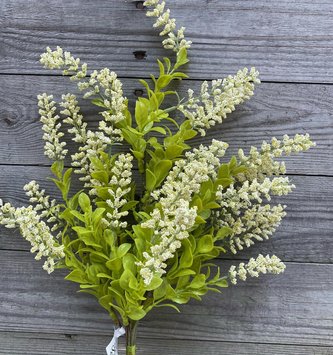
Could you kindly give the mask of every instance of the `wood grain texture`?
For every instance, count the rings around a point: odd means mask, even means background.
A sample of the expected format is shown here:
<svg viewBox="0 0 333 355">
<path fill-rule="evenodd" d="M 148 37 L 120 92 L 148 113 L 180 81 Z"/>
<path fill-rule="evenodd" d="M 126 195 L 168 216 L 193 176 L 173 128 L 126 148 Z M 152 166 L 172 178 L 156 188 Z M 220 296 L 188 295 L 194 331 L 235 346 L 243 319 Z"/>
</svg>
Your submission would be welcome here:
<svg viewBox="0 0 333 355">
<path fill-rule="evenodd" d="M 194 341 L 171 339 L 152 339 L 138 337 L 138 355 L 168 355 L 172 354 L 181 355 L 202 355 L 204 350 L 205 355 L 214 355 L 218 354 L 229 355 L 275 355 L 279 354 L 288 355 L 332 355 L 333 351 L 333 347 L 292 345 L 262 344 L 231 342 L 222 342 L 218 341 L 210 342 L 202 340 Z M 1 342 L 0 354 L 7 355 L 22 355 L 20 354 L 50 355 L 50 344 L 52 344 L 52 354 L 57 355 L 69 355 L 78 354 L 82 355 L 103 354 L 106 346 L 110 340 L 111 335 L 98 336 L 100 335 L 46 334 L 7 332 L 0 332 L 0 344 Z M 125 352 L 124 347 L 124 339 L 120 338 L 119 350 L 121 355 Z"/>
<path fill-rule="evenodd" d="M 333 178 L 328 177 L 294 176 L 292 179 L 297 188 L 288 196 L 279 201 L 288 205 L 288 214 L 275 234 L 269 241 L 259 243 L 243 252 L 237 253 L 237 258 L 248 258 L 257 253 L 274 253 L 280 256 L 283 260 L 291 261 L 333 263 L 333 257 L 332 253 L 333 247 Z M 1 166 L 0 171 L 0 195 L 4 201 L 8 201 L 18 206 L 28 201 L 21 188 L 31 180 L 37 180 L 53 197 L 56 192 L 52 182 L 46 181 L 46 177 L 50 176 L 49 168 L 43 167 Z M 6 229 L 0 225 L 0 249 L 23 250 L 28 250 L 29 246 L 16 231 Z M 77 188 L 78 185 L 74 183 L 73 188 Z M 136 183 L 139 184 L 139 178 Z M 227 255 L 225 257 L 232 257 Z"/>
<path fill-rule="evenodd" d="M 157 338 L 216 341 L 247 342 L 333 346 L 333 265 L 287 263 L 287 268 L 284 274 L 278 277 L 264 276 L 223 290 L 223 294 L 210 294 L 205 297 L 205 302 L 192 302 L 181 307 L 182 313 L 178 314 L 173 310 L 162 308 L 149 314 L 140 326 L 140 336 L 147 338 Z M 63 280 L 64 272 L 57 271 L 50 276 L 41 269 L 41 262 L 34 262 L 30 253 L 14 251 L 0 251 L 0 268 L 7 271 L 0 275 L 1 288 L 0 293 L 0 331 L 17 331 L 68 334 L 110 335 L 112 324 L 107 315 L 92 296 L 84 294 L 74 294 L 78 286 Z M 226 271 L 230 265 L 230 261 L 221 261 L 222 270 Z"/>
<path fill-rule="evenodd" d="M 188 87 L 199 89 L 201 79 L 213 79 L 234 73 L 243 66 L 257 66 L 265 83 L 259 86 L 253 99 L 243 105 L 220 126 L 210 130 L 206 137 L 194 139 L 193 144 L 207 143 L 213 138 L 223 139 L 231 145 L 227 158 L 241 147 L 247 149 L 272 136 L 309 132 L 317 143 L 317 148 L 288 160 L 287 168 L 298 189 L 282 201 L 288 205 L 288 215 L 273 238 L 234 256 L 226 255 L 219 261 L 225 270 L 231 265 L 258 253 L 275 253 L 288 263 L 286 272 L 278 277 L 266 276 L 223 290 L 223 295 L 209 294 L 201 303 L 193 302 L 182 307 L 181 315 L 163 307 L 143 321 L 139 331 L 139 355 L 173 354 L 242 355 L 333 355 L 333 349 L 333 117 L 333 61 L 333 2 L 325 0 L 203 0 L 175 0 L 167 2 L 179 24 L 187 26 L 187 35 L 194 42 L 190 53 L 191 65 L 186 69 L 192 78 L 178 88 L 183 95 Z M 124 78 L 124 90 L 131 106 L 142 89 L 135 78 L 146 77 L 156 70 L 155 59 L 168 53 L 161 48 L 160 38 L 143 11 L 137 8 L 132 0 L 75 0 L 67 1 L 45 0 L 1 0 L 0 5 L 0 197 L 19 206 L 26 201 L 22 186 L 34 178 L 52 192 L 51 183 L 44 180 L 48 173 L 49 160 L 44 156 L 35 95 L 42 92 L 53 93 L 58 100 L 63 92 L 75 91 L 75 86 L 56 72 L 45 71 L 38 62 L 39 56 L 47 46 L 62 46 L 88 63 L 90 69 L 109 67 Z M 102 354 L 112 335 L 113 324 L 92 296 L 78 293 L 76 285 L 63 280 L 64 272 L 58 271 L 49 276 L 41 268 L 41 262 L 34 261 L 28 245 L 16 231 L 0 227 L 0 355 L 33 354 Z M 91 107 L 87 101 L 80 101 L 82 109 L 90 126 L 96 126 L 98 110 Z M 134 51 L 144 51 L 144 60 L 135 59 Z"/>
<path fill-rule="evenodd" d="M 333 10 L 333 3 L 325 0 L 311 1 L 307 0 L 281 1 L 249 0 L 204 1 L 190 0 L 174 0 L 169 5 L 179 24 L 186 26 L 188 36 L 193 42 L 191 53 L 192 62 L 189 72 L 193 78 L 213 78 L 229 74 L 245 66 L 256 66 L 261 72 L 264 80 L 289 82 L 312 82 L 331 83 L 333 79 L 332 48 L 333 44 L 332 40 L 333 20 L 331 14 Z M 1 17 L 0 22 L 0 73 L 44 73 L 38 63 L 39 53 L 43 52 L 46 46 L 62 46 L 79 56 L 93 68 L 110 67 L 123 76 L 147 76 L 156 57 L 165 55 L 165 51 L 161 49 L 160 38 L 152 28 L 153 19 L 146 19 L 144 11 L 137 9 L 132 1 L 116 0 L 97 0 L 61 2 L 54 0 L 41 1 L 35 0 L 2 0 L 0 6 Z M 136 60 L 132 53 L 137 50 L 146 51 L 146 60 Z"/>
<path fill-rule="evenodd" d="M 333 139 L 333 86 L 327 85 L 305 85 L 264 83 L 257 88 L 254 96 L 251 100 L 237 108 L 223 123 L 208 131 L 206 138 L 199 136 L 193 140 L 193 144 L 206 143 L 210 142 L 213 138 L 222 139 L 230 144 L 227 157 L 236 153 L 238 148 L 242 147 L 247 151 L 251 145 L 259 146 L 264 139 L 270 139 L 273 135 L 281 138 L 284 133 L 291 134 L 309 132 L 317 143 L 317 147 L 303 154 L 286 159 L 289 173 L 294 174 L 327 175 L 333 175 L 333 151 L 332 147 Z M 43 155 L 43 142 L 41 138 L 41 125 L 39 121 L 36 95 L 42 92 L 52 93 L 59 101 L 63 92 L 76 92 L 76 87 L 67 78 L 57 77 L 22 76 L 0 76 L 0 164 L 49 164 L 49 160 Z M 124 91 L 132 106 L 136 98 L 135 94 L 142 88 L 137 80 L 124 79 Z M 99 118 L 97 107 L 93 108 L 87 100 L 80 101 L 86 120 L 94 126 Z M 179 85 L 180 92 L 183 96 L 189 87 L 199 90 L 201 81 L 186 81 Z M 68 136 L 69 146 L 74 149 Z"/>
</svg>

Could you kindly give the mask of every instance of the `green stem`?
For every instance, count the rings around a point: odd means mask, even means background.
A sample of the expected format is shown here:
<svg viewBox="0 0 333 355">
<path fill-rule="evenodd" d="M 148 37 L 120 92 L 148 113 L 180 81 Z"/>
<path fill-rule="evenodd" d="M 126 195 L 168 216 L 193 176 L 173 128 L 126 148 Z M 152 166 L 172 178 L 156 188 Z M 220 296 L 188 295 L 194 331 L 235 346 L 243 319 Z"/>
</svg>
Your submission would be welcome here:
<svg viewBox="0 0 333 355">
<path fill-rule="evenodd" d="M 136 339 L 138 322 L 136 321 L 130 320 L 129 324 L 126 328 L 126 355 L 135 355 L 136 353 Z"/>
</svg>

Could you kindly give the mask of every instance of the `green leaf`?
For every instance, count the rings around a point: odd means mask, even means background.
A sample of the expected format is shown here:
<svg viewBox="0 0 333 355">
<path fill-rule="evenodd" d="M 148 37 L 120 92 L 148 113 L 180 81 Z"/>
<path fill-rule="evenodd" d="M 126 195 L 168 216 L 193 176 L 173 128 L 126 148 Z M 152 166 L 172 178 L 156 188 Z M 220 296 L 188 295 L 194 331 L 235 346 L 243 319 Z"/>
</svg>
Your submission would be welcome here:
<svg viewBox="0 0 333 355">
<path fill-rule="evenodd" d="M 161 304 L 154 306 L 157 307 L 169 307 L 174 309 L 179 313 L 180 313 L 180 309 L 176 306 L 172 304 L 171 304 L 163 303 L 165 304 Z"/>
<path fill-rule="evenodd" d="M 110 295 L 107 295 L 100 297 L 99 300 L 100 305 L 104 308 L 109 311 L 110 307 L 111 309 L 110 302 L 112 301 L 112 297 Z"/>
<path fill-rule="evenodd" d="M 83 283 L 87 283 L 86 275 L 83 271 L 79 270 L 75 269 L 77 270 L 74 270 L 65 277 L 66 280 L 69 280 L 75 282 L 85 284 Z"/>
<path fill-rule="evenodd" d="M 100 278 L 114 279 L 111 277 L 113 276 L 104 273 L 98 273 L 96 276 Z"/>
<path fill-rule="evenodd" d="M 218 240 L 222 240 L 223 239 L 231 234 L 232 234 L 233 230 L 230 228 L 226 226 L 225 226 L 221 228 L 220 228 L 217 233 L 216 235 L 216 239 Z"/>
<path fill-rule="evenodd" d="M 118 248 L 116 252 L 116 254 L 118 258 L 122 258 L 123 256 L 127 254 L 127 252 L 131 249 L 132 245 L 133 244 L 127 243 L 123 243 L 125 244 L 121 244 Z"/>
<path fill-rule="evenodd" d="M 127 211 L 134 208 L 138 203 L 140 201 L 136 201 L 132 200 L 134 201 L 129 201 L 123 205 L 122 209 L 121 207 L 121 212 Z"/>
<path fill-rule="evenodd" d="M 195 223 L 198 224 L 205 224 L 206 222 L 203 218 L 198 215 L 197 215 L 195 219 Z"/>
<path fill-rule="evenodd" d="M 185 79 L 190 77 L 186 74 L 181 72 L 175 72 L 172 74 L 172 78 L 175 79 Z"/>
<path fill-rule="evenodd" d="M 169 58 L 165 57 L 163 59 L 165 63 L 168 73 L 169 72 L 171 68 L 171 62 Z"/>
<path fill-rule="evenodd" d="M 164 297 L 166 294 L 166 288 L 167 282 L 165 279 L 164 282 L 162 282 L 160 286 L 156 288 L 153 292 L 153 297 L 155 301 L 160 299 Z"/>
<path fill-rule="evenodd" d="M 108 184 L 109 180 L 109 175 L 104 171 L 94 171 L 96 172 L 92 172 L 91 175 L 92 178 L 101 182 L 104 184 Z"/>
<path fill-rule="evenodd" d="M 149 229 L 143 228 L 138 224 L 139 225 L 133 225 L 132 228 L 134 232 L 136 237 L 139 239 L 146 240 L 150 240 L 153 234 L 153 231 Z M 150 218 L 149 214 L 147 217 Z"/>
<path fill-rule="evenodd" d="M 146 189 L 149 191 L 153 191 L 156 185 L 156 182 L 157 180 L 155 175 L 151 170 L 147 169 L 146 170 Z"/>
<path fill-rule="evenodd" d="M 120 271 L 122 267 L 122 264 L 121 259 L 117 258 L 115 258 L 106 262 L 105 264 L 108 269 L 114 271 Z"/>
<path fill-rule="evenodd" d="M 162 127 L 156 126 L 158 127 L 153 127 L 149 130 L 151 131 L 155 131 L 164 135 L 165 135 L 167 134 L 165 129 Z"/>
<path fill-rule="evenodd" d="M 201 254 L 203 254 L 209 252 L 213 249 L 214 245 L 212 236 L 208 234 L 200 238 L 197 245 L 197 252 Z"/>
<path fill-rule="evenodd" d="M 57 188 L 61 191 L 62 195 L 65 189 L 65 186 L 63 182 L 59 180 L 52 178 L 49 179 L 54 182 L 57 187 Z"/>
<path fill-rule="evenodd" d="M 59 179 L 63 178 L 62 177 L 62 173 L 64 168 L 64 162 L 62 161 L 55 161 L 51 166 L 51 170 L 54 175 Z"/>
<path fill-rule="evenodd" d="M 214 283 L 216 286 L 223 287 L 223 288 L 228 287 L 228 283 L 227 279 L 220 279 Z"/>
<path fill-rule="evenodd" d="M 223 188 L 229 187 L 234 181 L 232 178 L 219 178 L 215 180 L 215 186 L 219 186 L 219 185 L 223 186 Z"/>
<path fill-rule="evenodd" d="M 140 151 L 132 150 L 132 152 L 136 159 L 141 160 L 144 158 L 144 153 Z"/>
<path fill-rule="evenodd" d="M 163 280 L 162 278 L 157 275 L 154 275 L 153 279 L 152 280 L 149 285 L 144 288 L 149 291 L 153 290 L 157 288 L 162 284 Z"/>
<path fill-rule="evenodd" d="M 149 85 L 145 80 L 141 79 L 138 81 L 144 86 L 147 91 L 147 92 L 149 96 L 149 92 L 150 90 Z"/>
<path fill-rule="evenodd" d="M 207 209 L 216 209 L 222 207 L 219 204 L 213 201 L 210 202 L 206 204 L 205 204 L 204 208 Z"/>
<path fill-rule="evenodd" d="M 148 108 L 142 101 L 138 100 L 136 102 L 135 112 L 135 116 L 136 122 L 138 126 L 140 131 L 142 131 L 143 127 L 147 124 L 148 116 Z"/>
<path fill-rule="evenodd" d="M 219 169 L 218 172 L 218 178 L 229 178 L 230 176 L 229 165 L 227 164 L 222 164 Z"/>
<path fill-rule="evenodd" d="M 162 89 L 168 85 L 172 79 L 172 76 L 167 74 L 166 75 L 162 75 L 158 78 L 157 83 L 157 85 L 158 89 Z"/>
<path fill-rule="evenodd" d="M 154 173 L 156 177 L 156 186 L 159 186 L 160 184 L 165 178 L 168 174 L 172 166 L 172 161 L 170 160 L 163 160 L 159 162 L 154 169 Z"/>
<path fill-rule="evenodd" d="M 241 166 L 235 167 L 237 168 L 232 169 L 232 175 L 235 175 L 246 172 L 249 169 L 245 166 L 239 165 Z"/>
<path fill-rule="evenodd" d="M 142 305 L 141 307 L 137 306 L 138 307 L 132 306 L 130 306 L 128 311 L 127 314 L 130 319 L 138 321 L 139 320 L 145 317 L 146 313 L 142 308 Z"/>
<path fill-rule="evenodd" d="M 184 150 L 184 147 L 180 145 L 174 144 L 172 144 L 168 146 L 166 150 L 166 154 L 167 158 L 172 159 L 174 159 L 180 156 Z"/>
<path fill-rule="evenodd" d="M 88 212 L 89 211 L 91 206 L 90 204 L 90 200 L 87 194 L 83 193 L 82 192 L 79 196 L 78 201 L 81 208 L 84 212 Z"/>
<path fill-rule="evenodd" d="M 232 157 L 229 163 L 229 169 L 231 170 L 235 168 L 236 166 L 237 168 L 237 160 L 236 156 L 232 156 Z"/>
<path fill-rule="evenodd" d="M 100 226 L 99 225 L 105 211 L 105 209 L 103 208 L 96 208 L 94 212 L 93 212 L 91 216 L 95 230 L 96 229 Z"/>
<path fill-rule="evenodd" d="M 197 273 L 193 270 L 189 269 L 185 269 L 181 270 L 177 272 L 173 275 L 172 274 L 172 279 L 179 277 L 191 275 L 195 275 Z"/>
<path fill-rule="evenodd" d="M 201 210 L 199 214 L 201 218 L 205 219 L 204 220 L 208 219 L 211 215 L 211 210 L 209 209 L 205 209 Z"/>
<path fill-rule="evenodd" d="M 157 61 L 159 66 L 160 72 L 160 76 L 164 75 L 165 72 L 164 65 L 158 58 Z"/>
<path fill-rule="evenodd" d="M 63 177 L 64 188 L 63 195 L 64 200 L 67 200 L 67 198 L 70 186 L 71 181 L 71 177 L 73 170 L 74 169 L 70 168 L 68 169 L 67 169 Z"/>
<path fill-rule="evenodd" d="M 185 64 L 189 62 L 188 58 L 187 57 L 187 49 L 183 47 L 183 48 L 179 49 L 181 50 L 177 53 L 177 59 L 176 63 L 174 67 L 176 69 Z"/>
<path fill-rule="evenodd" d="M 190 285 L 191 288 L 198 289 L 204 286 L 205 286 L 206 280 L 206 278 L 204 274 L 199 274 L 194 277 Z"/>
<path fill-rule="evenodd" d="M 119 280 L 119 284 L 121 288 L 125 290 L 132 289 L 137 289 L 137 280 L 133 274 L 129 269 L 126 269 L 122 274 Z"/>
<path fill-rule="evenodd" d="M 122 262 L 124 270 L 129 270 L 134 274 L 132 275 L 136 275 L 136 263 L 135 265 L 136 260 L 135 256 L 133 254 L 129 253 L 128 253 L 122 258 Z"/>
<path fill-rule="evenodd" d="M 183 250 L 182 254 L 180 258 L 179 267 L 182 269 L 188 268 L 192 266 L 193 261 L 193 257 L 191 249 L 191 245 L 188 239 L 184 239 L 182 243 L 183 243 Z"/>
<path fill-rule="evenodd" d="M 104 103 L 104 101 L 100 98 L 94 98 L 96 99 L 92 99 L 91 102 L 93 104 L 100 107 L 107 108 L 107 107 Z"/>
<path fill-rule="evenodd" d="M 103 238 L 110 247 L 113 248 L 115 239 L 115 236 L 113 231 L 106 229 L 103 234 Z"/>
</svg>

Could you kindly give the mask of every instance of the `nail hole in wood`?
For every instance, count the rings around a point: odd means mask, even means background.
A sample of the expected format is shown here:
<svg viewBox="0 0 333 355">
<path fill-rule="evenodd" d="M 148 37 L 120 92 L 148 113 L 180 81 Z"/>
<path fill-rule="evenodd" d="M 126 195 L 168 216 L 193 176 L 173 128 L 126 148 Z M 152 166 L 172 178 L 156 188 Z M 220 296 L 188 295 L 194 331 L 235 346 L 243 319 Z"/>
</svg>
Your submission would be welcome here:
<svg viewBox="0 0 333 355">
<path fill-rule="evenodd" d="M 144 3 L 144 1 L 137 1 L 135 2 L 136 4 L 136 8 L 142 10 L 145 8 Z"/>
<path fill-rule="evenodd" d="M 9 117 L 5 117 L 3 120 L 8 126 L 12 126 L 15 125 L 16 121 L 16 118 L 12 116 L 7 116 Z"/>
<path fill-rule="evenodd" d="M 134 51 L 133 53 L 136 59 L 141 60 L 145 59 L 146 57 L 146 51 L 142 51 L 138 50 L 140 51 Z"/>
<path fill-rule="evenodd" d="M 134 95 L 137 97 L 142 97 L 143 95 L 144 94 L 142 89 L 135 89 L 134 91 Z"/>
</svg>

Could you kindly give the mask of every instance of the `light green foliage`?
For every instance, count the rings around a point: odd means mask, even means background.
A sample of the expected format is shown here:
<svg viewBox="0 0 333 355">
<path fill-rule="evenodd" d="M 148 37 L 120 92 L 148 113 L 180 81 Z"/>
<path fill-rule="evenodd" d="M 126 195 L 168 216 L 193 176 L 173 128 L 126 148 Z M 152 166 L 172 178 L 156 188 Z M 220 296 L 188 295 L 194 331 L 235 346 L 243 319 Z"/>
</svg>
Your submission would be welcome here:
<svg viewBox="0 0 333 355">
<path fill-rule="evenodd" d="M 48 198 L 33 183 L 26 188 L 31 203 L 36 204 L 33 214 L 37 222 L 47 216 L 49 225 L 45 239 L 56 257 L 49 259 L 46 268 L 51 272 L 55 266 L 70 271 L 65 279 L 78 283 L 82 292 L 94 295 L 116 323 L 127 326 L 130 322 L 140 320 L 153 308 L 165 306 L 178 310 L 177 304 L 187 303 L 191 299 L 201 300 L 208 291 L 219 292 L 228 285 L 229 274 L 224 270 L 222 274 L 216 260 L 223 253 L 240 249 L 266 237 L 262 225 L 273 231 L 282 218 L 273 218 L 274 211 L 263 206 L 263 200 L 269 200 L 269 194 L 287 194 L 293 186 L 286 180 L 275 180 L 269 185 L 264 178 L 269 171 L 271 176 L 284 172 L 274 158 L 283 154 L 306 150 L 313 145 L 308 136 L 298 136 L 294 139 L 285 138 L 283 142 L 274 140 L 271 145 L 264 143 L 261 152 L 252 149 L 248 158 L 240 151 L 239 156 L 220 162 L 227 146 L 225 142 L 213 141 L 210 146 L 193 149 L 192 139 L 221 120 L 240 103 L 251 96 L 257 75 L 255 71 L 241 71 L 233 78 L 213 84 L 211 93 L 204 84 L 201 95 L 194 99 L 191 91 L 187 103 L 172 88 L 174 82 L 189 78 L 184 72 L 184 65 L 188 63 L 187 50 L 190 43 L 184 40 L 183 29 L 176 35 L 172 34 L 174 23 L 168 18 L 158 25 L 168 29 L 169 36 L 164 45 L 177 53 L 174 62 L 166 57 L 158 61 L 159 75 L 148 80 L 139 80 L 145 90 L 145 96 L 137 98 L 132 114 L 116 74 L 105 69 L 86 77 L 87 66 L 60 48 L 53 52 L 49 49 L 42 57 L 42 63 L 49 68 L 61 69 L 74 80 L 78 81 L 78 87 L 91 102 L 102 110 L 98 130 L 87 130 L 74 95 L 64 96 L 63 122 L 59 123 L 60 117 L 55 116 L 55 103 L 45 105 L 46 96 L 41 96 L 45 148 L 51 158 L 57 157 L 51 168 L 52 180 L 60 192 L 62 202 L 52 202 L 52 214 Z M 66 154 L 59 130 L 63 123 L 71 124 L 69 132 L 74 134 L 73 140 L 81 145 L 72 157 L 72 165 L 85 183 L 81 191 L 71 189 L 73 168 L 65 168 L 64 158 Z M 20 226 L 23 237 L 26 226 L 25 214 L 33 209 L 15 209 L 9 204 L 0 204 L 0 223 L 8 227 Z M 266 262 L 265 270 L 284 271 L 277 258 L 267 259 L 260 257 L 249 266 L 231 270 L 234 284 L 237 277 L 244 279 L 244 271 L 256 276 L 262 269 L 261 263 Z M 43 250 L 42 256 L 48 255 L 43 244 L 28 235 L 34 250 Z M 122 150 L 130 149 L 128 154 L 114 153 L 114 146 L 122 144 Z M 137 168 L 139 177 L 137 184 L 132 179 L 132 170 Z M 174 106 L 165 106 L 166 97 L 174 101 Z M 199 124 L 202 116 L 207 118 L 206 124 Z M 161 8 L 151 16 L 160 16 Z M 53 238 L 52 233 L 56 230 L 60 233 Z M 152 0 L 148 3 L 155 6 L 158 2 Z M 52 117 L 51 126 L 45 117 Z"/>
</svg>

